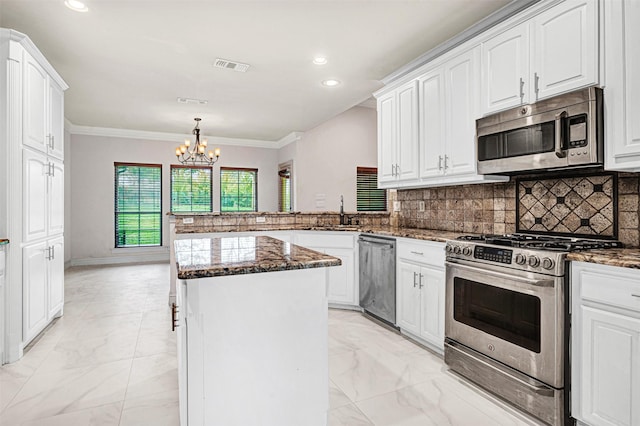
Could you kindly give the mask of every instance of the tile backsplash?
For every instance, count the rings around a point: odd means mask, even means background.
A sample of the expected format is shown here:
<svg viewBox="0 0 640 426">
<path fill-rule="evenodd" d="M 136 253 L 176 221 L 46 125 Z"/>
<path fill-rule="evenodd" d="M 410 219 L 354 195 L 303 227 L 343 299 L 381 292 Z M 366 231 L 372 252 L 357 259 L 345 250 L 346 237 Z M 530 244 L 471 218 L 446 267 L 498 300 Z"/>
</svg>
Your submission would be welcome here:
<svg viewBox="0 0 640 426">
<path fill-rule="evenodd" d="M 392 214 L 391 223 L 398 226 L 470 233 L 497 233 L 528 232 L 527 227 L 533 228 L 536 222 L 543 222 L 554 232 L 564 232 L 565 228 L 571 233 L 571 227 L 584 235 L 597 236 L 608 236 L 615 235 L 616 224 L 618 229 L 617 236 L 627 247 L 640 247 L 639 201 L 640 174 L 630 173 L 595 173 L 591 178 L 582 176 L 548 177 L 544 175 L 515 178 L 506 183 L 467 185 L 422 189 L 398 190 L 394 197 L 400 204 L 400 210 Z M 537 181 L 553 195 L 549 188 L 556 186 L 555 190 L 559 195 L 544 197 L 540 187 L 537 193 L 547 205 L 541 210 L 539 205 L 530 218 L 531 208 L 517 207 L 517 202 L 531 202 L 523 197 L 527 191 L 523 189 L 526 185 L 533 187 Z M 572 212 L 558 206 L 554 212 L 560 217 L 557 224 L 553 225 L 554 220 L 549 217 L 545 218 L 545 212 L 563 202 Z M 591 203 L 582 204 L 591 197 Z M 569 213 L 576 214 L 578 220 Z M 519 183 L 522 194 L 518 190 Z"/>
</svg>

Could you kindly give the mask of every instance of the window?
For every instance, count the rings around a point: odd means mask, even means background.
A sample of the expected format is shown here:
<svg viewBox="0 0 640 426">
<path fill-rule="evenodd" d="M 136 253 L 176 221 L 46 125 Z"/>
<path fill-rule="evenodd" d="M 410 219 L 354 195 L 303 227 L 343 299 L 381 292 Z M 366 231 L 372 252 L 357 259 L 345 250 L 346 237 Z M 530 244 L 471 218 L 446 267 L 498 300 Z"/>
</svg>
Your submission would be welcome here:
<svg viewBox="0 0 640 426">
<path fill-rule="evenodd" d="M 278 194 L 279 198 L 278 207 L 279 205 L 278 211 L 283 212 L 288 212 L 293 209 L 292 200 L 292 178 L 291 174 L 292 166 L 291 162 L 280 165 L 278 175 L 279 179 L 279 183 Z"/>
<path fill-rule="evenodd" d="M 386 190 L 377 188 L 377 168 L 361 167 L 357 167 L 357 211 L 387 211 L 387 203 Z"/>
<path fill-rule="evenodd" d="M 161 177 L 161 165 L 115 163 L 115 247 L 159 246 L 163 243 L 161 234 L 162 224 Z"/>
<path fill-rule="evenodd" d="M 257 211 L 257 169 L 235 168 L 221 168 L 220 173 L 220 201 L 221 211 L 226 212 L 241 211 Z"/>
<path fill-rule="evenodd" d="M 209 166 L 189 166 L 171 165 L 171 212 L 212 212 L 212 168 Z"/>
</svg>

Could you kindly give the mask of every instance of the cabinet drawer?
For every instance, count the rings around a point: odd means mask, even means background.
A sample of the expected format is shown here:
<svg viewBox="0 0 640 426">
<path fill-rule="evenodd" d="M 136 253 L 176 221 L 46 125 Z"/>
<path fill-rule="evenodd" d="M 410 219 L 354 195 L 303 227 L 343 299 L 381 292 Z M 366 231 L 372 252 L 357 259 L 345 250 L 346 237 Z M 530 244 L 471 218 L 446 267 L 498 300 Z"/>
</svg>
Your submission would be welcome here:
<svg viewBox="0 0 640 426">
<path fill-rule="evenodd" d="M 297 235 L 295 244 L 305 247 L 312 248 L 316 247 L 329 248 L 347 248 L 354 249 L 354 235 L 341 233 L 339 234 L 327 233 L 320 231 L 317 233 L 302 233 Z"/>
<path fill-rule="evenodd" d="M 437 267 L 444 268 L 445 256 L 445 244 L 437 242 L 402 240 L 399 239 L 397 245 L 397 257 L 424 264 L 428 264 Z"/>
<path fill-rule="evenodd" d="M 640 312 L 640 271 L 615 267 L 599 266 L 596 268 L 582 268 L 578 269 L 580 275 L 581 289 L 581 297 L 584 299 L 607 304 Z"/>
</svg>

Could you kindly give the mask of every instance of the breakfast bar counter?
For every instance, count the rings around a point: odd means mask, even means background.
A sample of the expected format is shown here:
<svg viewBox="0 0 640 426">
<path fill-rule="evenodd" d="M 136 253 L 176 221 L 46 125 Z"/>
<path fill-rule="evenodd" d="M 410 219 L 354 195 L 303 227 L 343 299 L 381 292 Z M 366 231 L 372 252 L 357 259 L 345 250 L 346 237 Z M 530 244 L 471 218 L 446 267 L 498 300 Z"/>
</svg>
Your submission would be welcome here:
<svg viewBox="0 0 640 426">
<path fill-rule="evenodd" d="M 341 265 L 340 259 L 266 236 L 233 236 L 228 237 L 181 239 L 174 242 L 177 273 L 177 303 L 174 307 L 174 324 L 177 328 L 180 414 L 182 425 L 255 425 L 259 424 L 288 425 L 326 425 L 328 407 L 328 354 L 327 303 L 328 267 Z"/>
</svg>

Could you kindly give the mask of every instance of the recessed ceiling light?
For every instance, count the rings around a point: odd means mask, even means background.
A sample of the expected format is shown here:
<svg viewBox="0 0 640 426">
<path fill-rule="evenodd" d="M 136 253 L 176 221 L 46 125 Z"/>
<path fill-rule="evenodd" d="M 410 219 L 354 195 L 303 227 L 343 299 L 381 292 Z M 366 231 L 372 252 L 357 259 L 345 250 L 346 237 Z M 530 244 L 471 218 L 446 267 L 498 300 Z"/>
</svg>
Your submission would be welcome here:
<svg viewBox="0 0 640 426">
<path fill-rule="evenodd" d="M 313 63 L 317 65 L 323 65 L 327 63 L 327 58 L 320 56 L 313 58 Z"/>
<path fill-rule="evenodd" d="M 87 6 L 82 2 L 78 0 L 65 0 L 64 3 L 66 6 L 72 10 L 79 12 L 86 12 L 89 10 Z"/>
<path fill-rule="evenodd" d="M 322 83 L 323 85 L 328 87 L 332 87 L 336 86 L 340 84 L 340 81 L 333 79 L 323 80 Z"/>
</svg>

